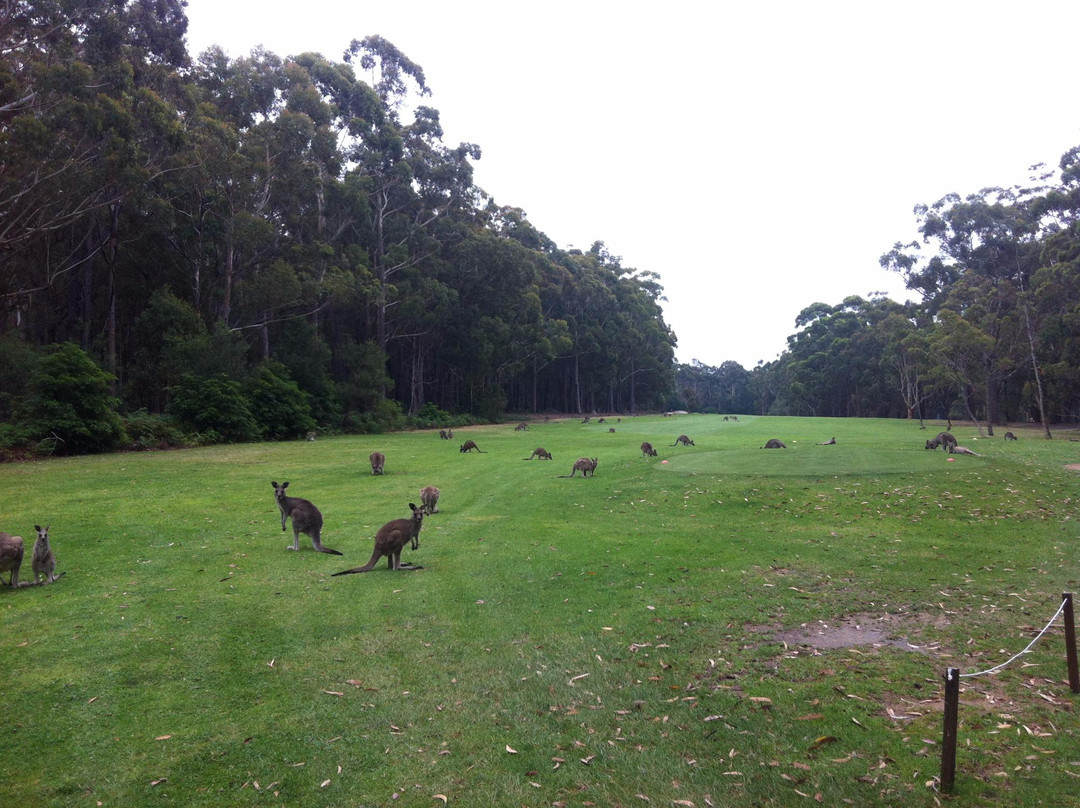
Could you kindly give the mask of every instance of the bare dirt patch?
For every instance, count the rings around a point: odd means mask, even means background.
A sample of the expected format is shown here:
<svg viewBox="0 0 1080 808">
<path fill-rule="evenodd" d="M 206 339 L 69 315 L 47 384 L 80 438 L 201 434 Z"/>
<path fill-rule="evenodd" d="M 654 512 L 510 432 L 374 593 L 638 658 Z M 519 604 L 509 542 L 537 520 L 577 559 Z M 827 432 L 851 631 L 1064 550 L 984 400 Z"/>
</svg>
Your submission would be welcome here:
<svg viewBox="0 0 1080 808">
<path fill-rule="evenodd" d="M 909 651 L 924 652 L 926 648 L 909 642 L 906 636 L 896 636 L 888 626 L 882 624 L 880 617 L 872 617 L 868 615 L 857 615 L 830 622 L 822 621 L 804 624 L 797 628 L 776 632 L 774 638 L 789 645 L 798 645 L 807 646 L 817 649 L 834 649 L 861 646 L 871 646 L 875 648 L 893 647 Z"/>
</svg>

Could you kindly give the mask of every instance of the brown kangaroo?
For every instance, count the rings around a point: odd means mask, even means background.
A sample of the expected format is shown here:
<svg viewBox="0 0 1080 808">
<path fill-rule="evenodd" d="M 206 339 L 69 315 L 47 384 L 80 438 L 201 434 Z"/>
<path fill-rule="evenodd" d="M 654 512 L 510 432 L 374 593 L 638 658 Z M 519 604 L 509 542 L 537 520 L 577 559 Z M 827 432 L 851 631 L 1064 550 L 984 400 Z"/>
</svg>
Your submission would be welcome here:
<svg viewBox="0 0 1080 808">
<path fill-rule="evenodd" d="M 690 439 L 685 435 L 680 435 L 672 446 L 676 446 L 680 444 L 684 445 L 684 446 L 688 445 L 692 446 L 695 445 L 694 441 Z"/>
<path fill-rule="evenodd" d="M 59 576 L 55 575 L 56 558 L 49 543 L 49 525 L 43 529 L 40 525 L 35 525 L 37 536 L 33 550 L 32 559 L 32 570 L 34 583 L 53 583 Z"/>
<path fill-rule="evenodd" d="M 590 475 L 595 476 L 595 472 L 598 462 L 598 458 L 579 458 L 574 464 L 570 477 L 572 477 L 580 470 L 584 478 Z"/>
<path fill-rule="evenodd" d="M 1004 439 L 1007 441 L 1011 440 L 1014 441 L 1018 440 L 1014 433 L 1007 431 L 1004 435 Z"/>
<path fill-rule="evenodd" d="M 524 422 L 519 422 L 515 427 L 515 431 L 524 431 L 528 429 L 528 424 Z"/>
<path fill-rule="evenodd" d="M 785 449 L 788 447 L 783 442 L 778 439 L 769 439 L 763 448 L 768 449 Z"/>
<path fill-rule="evenodd" d="M 650 442 L 647 441 L 642 443 L 640 448 L 644 456 L 650 456 L 654 457 L 657 456 L 657 453 Z"/>
<path fill-rule="evenodd" d="M 426 515 L 428 515 L 439 512 L 437 505 L 440 495 L 440 489 L 434 486 L 429 485 L 420 489 L 420 496 L 422 507 Z"/>
<path fill-rule="evenodd" d="M 418 566 L 400 563 L 401 550 L 411 541 L 412 550 L 416 550 L 419 546 L 418 538 L 424 515 L 424 509 L 416 507 L 414 503 L 408 503 L 413 517 L 393 520 L 383 525 L 376 533 L 373 553 L 366 565 L 332 574 L 336 576 L 367 572 L 373 569 L 381 557 L 386 556 L 389 570 L 414 569 L 422 569 Z"/>
<path fill-rule="evenodd" d="M 385 460 L 385 456 L 382 452 L 374 451 L 369 456 L 369 461 L 371 465 L 373 475 L 382 475 L 384 470 Z"/>
<path fill-rule="evenodd" d="M 275 498 L 281 512 L 281 519 L 282 531 L 285 531 L 286 520 L 291 517 L 294 536 L 294 542 L 290 549 L 299 550 L 299 534 L 304 533 L 312 539 L 314 549 L 319 552 L 338 555 L 343 555 L 339 551 L 323 546 L 320 537 L 323 520 L 322 514 L 314 504 L 305 499 L 290 497 L 285 493 L 290 482 L 281 483 L 272 482 L 275 492 Z"/>
<path fill-rule="evenodd" d="M 529 458 L 524 459 L 529 460 L 536 458 L 552 460 L 552 456 L 547 450 L 542 447 L 537 447 Z"/>
<path fill-rule="evenodd" d="M 11 588 L 17 588 L 19 584 L 19 572 L 24 555 L 24 544 L 22 536 L 15 536 L 5 532 L 0 532 L 0 573 L 9 572 L 9 584 Z M 3 584 L 2 578 L 0 578 L 0 584 Z"/>
<path fill-rule="evenodd" d="M 461 446 L 459 452 L 466 453 L 472 450 L 476 450 L 479 453 L 486 453 L 479 449 L 477 445 L 473 440 L 469 439 L 463 444 Z"/>
</svg>

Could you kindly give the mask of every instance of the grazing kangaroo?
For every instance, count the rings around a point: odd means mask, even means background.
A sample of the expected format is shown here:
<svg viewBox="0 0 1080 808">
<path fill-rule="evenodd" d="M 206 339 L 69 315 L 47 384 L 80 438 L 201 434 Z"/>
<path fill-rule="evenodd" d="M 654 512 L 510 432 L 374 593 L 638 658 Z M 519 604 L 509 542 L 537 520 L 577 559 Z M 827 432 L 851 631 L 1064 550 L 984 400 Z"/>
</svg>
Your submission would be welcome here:
<svg viewBox="0 0 1080 808">
<path fill-rule="evenodd" d="M 440 495 L 440 489 L 431 485 L 421 488 L 419 493 L 423 510 L 428 515 L 439 512 L 437 505 Z"/>
<path fill-rule="evenodd" d="M 656 457 L 657 453 L 650 442 L 647 441 L 642 443 L 640 448 L 644 456 L 649 456 Z"/>
<path fill-rule="evenodd" d="M 55 575 L 56 558 L 49 544 L 49 525 L 43 529 L 40 525 L 35 525 L 37 536 L 32 555 L 32 570 L 34 583 L 41 583 L 44 577 L 44 583 L 53 583 L 59 576 Z"/>
<path fill-rule="evenodd" d="M 17 588 L 19 583 L 19 572 L 24 555 L 24 544 L 22 536 L 15 536 L 5 532 L 0 532 L 0 573 L 9 572 L 9 584 L 11 588 Z M 0 578 L 0 584 L 3 584 L 2 578 Z"/>
<path fill-rule="evenodd" d="M 681 444 L 685 446 L 687 445 L 692 446 L 696 444 L 685 435 L 680 435 L 672 445 L 673 447 Z"/>
<path fill-rule="evenodd" d="M 412 549 L 416 550 L 419 546 L 418 538 L 424 515 L 424 509 L 416 507 L 414 503 L 408 503 L 413 517 L 393 520 L 383 525 L 376 533 L 373 555 L 365 565 L 333 574 L 335 576 L 367 572 L 373 569 L 381 557 L 386 556 L 389 570 L 414 569 L 422 569 L 418 566 L 400 563 L 400 554 L 405 545 L 411 542 Z"/>
<path fill-rule="evenodd" d="M 463 444 L 461 446 L 459 451 L 462 453 L 466 453 L 472 450 L 476 450 L 479 453 L 486 453 L 479 449 L 477 445 L 473 440 L 469 439 Z"/>
<path fill-rule="evenodd" d="M 385 462 L 385 456 L 382 452 L 374 451 L 369 456 L 369 461 L 371 465 L 373 475 L 382 475 L 383 473 Z"/>
<path fill-rule="evenodd" d="M 449 440 L 453 438 L 452 429 L 450 430 L 441 429 L 439 433 L 440 439 L 445 440 Z"/>
<path fill-rule="evenodd" d="M 960 454 L 976 456 L 982 456 L 977 453 L 965 447 L 954 444 L 948 444 L 948 452 L 951 454 Z"/>
<path fill-rule="evenodd" d="M 519 422 L 515 427 L 515 431 L 524 431 L 528 429 L 528 424 L 524 422 Z"/>
<path fill-rule="evenodd" d="M 771 439 L 761 448 L 770 449 L 785 449 L 788 447 L 783 442 L 777 439 Z"/>
<path fill-rule="evenodd" d="M 1015 441 L 1018 440 L 1014 433 L 1007 431 L 1004 435 L 1004 439 L 1007 441 L 1011 440 Z"/>
<path fill-rule="evenodd" d="M 579 458 L 574 464 L 570 477 L 572 477 L 580 470 L 584 478 L 590 475 L 595 476 L 595 472 L 598 462 L 598 458 Z"/>
<path fill-rule="evenodd" d="M 944 451 L 948 451 L 950 446 L 955 446 L 957 443 L 957 438 L 948 432 L 941 432 L 932 439 L 926 441 L 925 449 L 937 449 L 940 445 Z"/>
<path fill-rule="evenodd" d="M 547 450 L 542 447 L 537 447 L 529 458 L 525 458 L 525 460 L 530 460 L 536 458 L 552 460 L 552 456 Z"/>
<path fill-rule="evenodd" d="M 314 549 L 318 552 L 339 555 L 343 555 L 339 551 L 323 546 L 320 537 L 323 520 L 322 514 L 314 504 L 305 499 L 290 497 L 285 493 L 290 482 L 281 483 L 272 482 L 275 492 L 275 498 L 281 512 L 282 532 L 286 530 L 286 520 L 291 517 L 295 543 L 288 549 L 299 550 L 299 534 L 304 533 L 312 539 Z"/>
<path fill-rule="evenodd" d="M 835 445 L 836 441 L 835 436 L 828 441 L 822 442 L 820 442 L 816 445 Z"/>
</svg>

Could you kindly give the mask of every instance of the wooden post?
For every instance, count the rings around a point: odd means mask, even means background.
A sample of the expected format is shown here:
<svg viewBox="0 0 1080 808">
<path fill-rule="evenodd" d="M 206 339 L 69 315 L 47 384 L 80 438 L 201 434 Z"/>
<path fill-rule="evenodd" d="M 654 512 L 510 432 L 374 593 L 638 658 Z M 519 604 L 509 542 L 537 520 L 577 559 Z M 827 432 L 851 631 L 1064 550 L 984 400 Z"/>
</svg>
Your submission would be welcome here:
<svg viewBox="0 0 1080 808">
<path fill-rule="evenodd" d="M 959 686 L 960 671 L 956 668 L 948 668 L 945 677 L 945 694 L 944 717 L 941 770 L 941 789 L 943 793 L 950 793 L 954 786 L 957 738 Z"/>
<path fill-rule="evenodd" d="M 1080 693 L 1080 672 L 1078 668 L 1075 625 L 1072 593 L 1063 593 L 1066 648 L 1070 687 L 1073 693 Z"/>
</svg>

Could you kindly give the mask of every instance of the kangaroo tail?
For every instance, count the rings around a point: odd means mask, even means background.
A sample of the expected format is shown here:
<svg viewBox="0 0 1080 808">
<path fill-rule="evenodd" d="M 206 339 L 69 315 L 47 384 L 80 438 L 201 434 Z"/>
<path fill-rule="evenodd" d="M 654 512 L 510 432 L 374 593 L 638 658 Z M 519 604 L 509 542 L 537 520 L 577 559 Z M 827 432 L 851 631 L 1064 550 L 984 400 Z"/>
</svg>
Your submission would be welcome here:
<svg viewBox="0 0 1080 808">
<path fill-rule="evenodd" d="M 365 566 L 363 567 L 357 567 L 339 572 L 333 573 L 331 577 L 333 577 L 351 574 L 361 573 L 370 571 L 370 567 Z"/>
<path fill-rule="evenodd" d="M 340 551 L 327 547 L 320 547 L 319 552 L 336 555 L 344 555 Z"/>
</svg>

